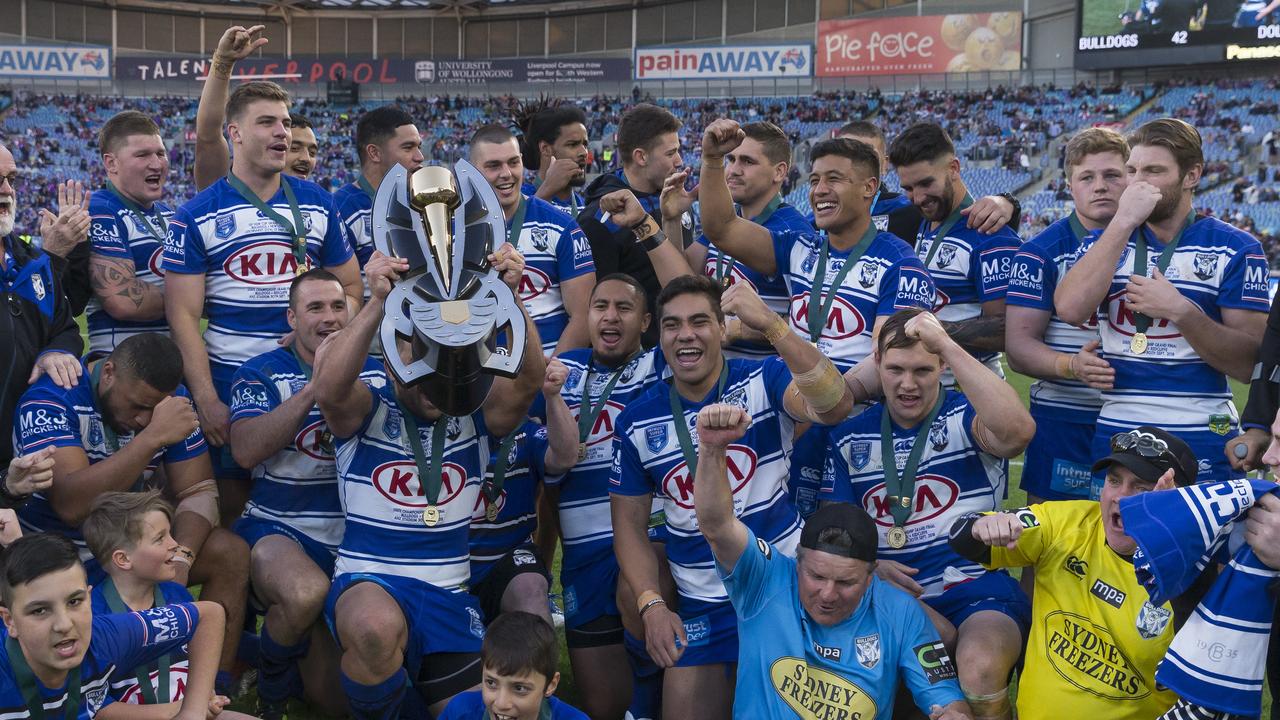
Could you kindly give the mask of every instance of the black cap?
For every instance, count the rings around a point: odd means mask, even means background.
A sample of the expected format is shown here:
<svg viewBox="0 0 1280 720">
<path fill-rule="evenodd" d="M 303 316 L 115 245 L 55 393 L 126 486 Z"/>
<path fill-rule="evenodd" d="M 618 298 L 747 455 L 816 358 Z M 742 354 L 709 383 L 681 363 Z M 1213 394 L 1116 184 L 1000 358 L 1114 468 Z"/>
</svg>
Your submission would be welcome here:
<svg viewBox="0 0 1280 720">
<path fill-rule="evenodd" d="M 875 522 L 863 508 L 845 502 L 834 502 L 823 505 L 807 519 L 800 538 L 800 546 L 807 549 L 820 551 L 843 557 L 871 562 L 875 562 L 878 543 L 878 533 Z M 826 543 L 819 540 L 827 530 L 841 530 L 848 537 L 827 538 Z"/>
<path fill-rule="evenodd" d="M 1111 454 L 1095 462 L 1091 471 L 1096 472 L 1104 470 L 1114 463 L 1118 463 L 1131 471 L 1142 481 L 1154 483 L 1169 469 L 1173 468 L 1175 484 L 1179 487 L 1186 487 L 1195 483 L 1198 472 L 1198 461 L 1190 447 L 1180 438 L 1160 428 L 1149 426 L 1140 426 L 1134 430 L 1117 435 L 1137 434 L 1139 440 L 1144 435 L 1164 442 L 1169 450 L 1153 458 L 1142 454 L 1137 445 L 1123 449 L 1115 449 L 1115 442 L 1113 437 Z"/>
</svg>

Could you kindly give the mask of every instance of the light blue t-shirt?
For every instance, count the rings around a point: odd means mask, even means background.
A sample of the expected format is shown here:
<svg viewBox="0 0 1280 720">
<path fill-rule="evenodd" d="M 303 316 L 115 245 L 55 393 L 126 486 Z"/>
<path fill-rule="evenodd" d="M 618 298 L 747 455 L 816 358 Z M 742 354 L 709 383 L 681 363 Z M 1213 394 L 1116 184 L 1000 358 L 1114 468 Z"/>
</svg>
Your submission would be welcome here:
<svg viewBox="0 0 1280 720">
<path fill-rule="evenodd" d="M 869 719 L 892 717 L 895 694 L 900 680 L 910 689 L 917 705 L 927 714 L 932 705 L 944 706 L 963 699 L 954 664 L 919 602 L 904 592 L 873 577 L 857 609 L 848 619 L 830 627 L 813 622 L 800 602 L 796 562 L 748 531 L 748 543 L 731 574 L 717 565 L 738 618 L 739 655 L 734 717 L 756 720 L 791 720 L 797 717 Z"/>
</svg>

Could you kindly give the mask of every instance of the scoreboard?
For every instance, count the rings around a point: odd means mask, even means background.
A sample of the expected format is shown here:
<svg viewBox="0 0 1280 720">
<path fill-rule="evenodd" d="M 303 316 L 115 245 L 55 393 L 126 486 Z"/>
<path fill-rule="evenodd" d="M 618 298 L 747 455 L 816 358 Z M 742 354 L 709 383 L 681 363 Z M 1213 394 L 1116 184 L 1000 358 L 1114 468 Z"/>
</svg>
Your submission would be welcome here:
<svg viewBox="0 0 1280 720">
<path fill-rule="evenodd" d="M 1079 0 L 1077 10 L 1077 39 L 1075 64 L 1078 69 L 1102 69 L 1216 63 L 1227 61 L 1280 60 L 1280 3 L 1269 0 Z"/>
</svg>

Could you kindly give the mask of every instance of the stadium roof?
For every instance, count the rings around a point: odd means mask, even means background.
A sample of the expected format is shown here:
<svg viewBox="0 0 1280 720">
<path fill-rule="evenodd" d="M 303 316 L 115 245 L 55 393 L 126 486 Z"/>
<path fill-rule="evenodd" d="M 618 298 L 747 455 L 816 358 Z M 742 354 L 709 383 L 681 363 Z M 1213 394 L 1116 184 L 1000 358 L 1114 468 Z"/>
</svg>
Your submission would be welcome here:
<svg viewBox="0 0 1280 720">
<path fill-rule="evenodd" d="M 521 5 L 546 4 L 556 0 L 186 0 L 193 4 L 230 7 L 246 7 L 318 10 L 360 9 L 377 10 L 412 9 L 451 10 L 481 10 L 491 7 L 513 7 Z"/>
</svg>

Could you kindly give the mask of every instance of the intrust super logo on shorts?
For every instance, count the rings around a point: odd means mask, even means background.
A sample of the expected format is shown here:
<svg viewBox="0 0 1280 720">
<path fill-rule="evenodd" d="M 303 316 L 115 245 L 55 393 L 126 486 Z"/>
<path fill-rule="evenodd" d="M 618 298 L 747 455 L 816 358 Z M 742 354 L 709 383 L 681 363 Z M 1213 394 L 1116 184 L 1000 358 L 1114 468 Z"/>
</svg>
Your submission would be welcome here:
<svg viewBox="0 0 1280 720">
<path fill-rule="evenodd" d="M 868 720 L 877 717 L 877 709 L 874 698 L 857 685 L 834 673 L 808 665 L 802 658 L 784 657 L 775 661 L 770 667 L 770 677 L 774 690 L 803 720 L 816 720 L 828 718 L 840 718 Z"/>
</svg>

